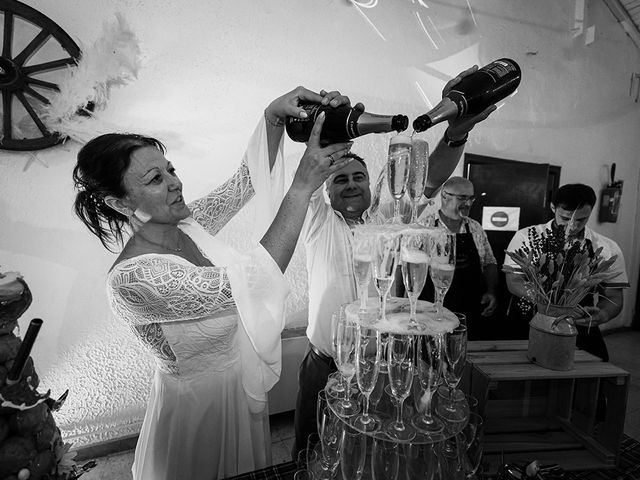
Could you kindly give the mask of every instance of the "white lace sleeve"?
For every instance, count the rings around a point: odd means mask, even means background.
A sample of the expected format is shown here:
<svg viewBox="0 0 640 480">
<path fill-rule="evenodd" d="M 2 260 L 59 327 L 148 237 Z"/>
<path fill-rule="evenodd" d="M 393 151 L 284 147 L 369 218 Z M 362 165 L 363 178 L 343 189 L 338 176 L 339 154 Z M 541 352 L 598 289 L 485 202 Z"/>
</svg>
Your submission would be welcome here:
<svg viewBox="0 0 640 480">
<path fill-rule="evenodd" d="M 138 325 L 195 319 L 205 316 L 220 314 L 235 307 L 230 285 L 225 269 L 216 267 L 199 267 L 177 261 L 171 256 L 163 255 L 143 255 L 117 265 L 108 277 L 108 291 L 111 307 L 115 315 L 134 326 Z"/>
<path fill-rule="evenodd" d="M 226 225 L 229 221 L 254 195 L 254 189 L 252 183 L 248 165 L 245 157 L 237 171 L 231 178 L 207 195 L 189 204 L 193 218 L 207 230 L 210 234 L 214 235 Z"/>
</svg>

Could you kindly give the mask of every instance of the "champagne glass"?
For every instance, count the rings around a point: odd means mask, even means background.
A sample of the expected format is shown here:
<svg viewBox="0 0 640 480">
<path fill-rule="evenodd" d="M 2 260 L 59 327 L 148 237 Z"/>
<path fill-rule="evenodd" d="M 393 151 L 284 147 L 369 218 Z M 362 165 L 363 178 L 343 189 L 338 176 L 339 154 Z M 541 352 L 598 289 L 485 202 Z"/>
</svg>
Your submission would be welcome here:
<svg viewBox="0 0 640 480">
<path fill-rule="evenodd" d="M 404 443 L 403 447 L 406 463 L 406 468 L 407 480 L 433 480 L 438 464 L 438 459 L 436 453 L 436 443 Z"/>
<path fill-rule="evenodd" d="M 323 410 L 322 415 L 320 435 L 321 453 L 321 469 L 320 476 L 327 479 L 332 478 L 340 461 L 340 453 L 342 437 L 342 422 L 328 407 Z"/>
<path fill-rule="evenodd" d="M 354 427 L 358 429 L 371 432 L 379 430 L 380 424 L 380 419 L 375 415 L 369 413 L 369 403 L 371 394 L 376 386 L 379 374 L 381 350 L 382 350 L 380 334 L 376 329 L 360 325 L 357 328 L 356 351 L 356 377 L 359 388 L 364 398 L 364 406 L 363 413 L 355 418 L 353 422 Z"/>
<path fill-rule="evenodd" d="M 350 321 L 344 316 L 339 318 L 336 326 L 337 350 L 336 362 L 338 369 L 343 377 L 345 382 L 345 389 L 342 400 L 336 401 L 335 408 L 338 414 L 347 417 L 357 414 L 359 411 L 359 406 L 357 402 L 350 398 L 351 389 L 350 386 L 351 381 L 356 371 L 356 344 L 357 328 L 356 324 Z"/>
<path fill-rule="evenodd" d="M 349 479 L 360 480 L 362 476 L 364 469 L 366 457 L 366 450 L 367 440 L 364 434 L 348 426 L 344 426 L 342 436 L 340 455 L 341 459 L 340 463 L 342 476 L 343 479 Z"/>
<path fill-rule="evenodd" d="M 411 137 L 405 134 L 400 134 L 390 138 L 387 167 L 387 177 L 389 190 L 394 200 L 394 210 L 393 223 L 402 223 L 400 215 L 400 202 L 406 191 L 408 177 L 412 143 L 411 142 Z"/>
<path fill-rule="evenodd" d="M 386 433 L 393 438 L 405 441 L 412 439 L 415 435 L 415 429 L 410 425 L 403 423 L 403 405 L 411 390 L 414 368 L 414 343 L 411 335 L 390 334 L 389 336 L 387 364 L 390 389 L 393 395 L 398 402 L 397 415 L 395 421 L 390 421 L 386 426 Z"/>
<path fill-rule="evenodd" d="M 447 292 L 452 282 L 455 269 L 455 235 L 444 231 L 437 231 L 432 234 L 431 249 L 430 273 L 435 291 L 436 318 L 441 320 L 443 313 L 443 302 Z"/>
<path fill-rule="evenodd" d="M 337 346 L 338 324 L 342 321 L 346 320 L 345 306 L 343 304 L 336 313 L 332 313 L 331 324 L 332 354 L 336 366 L 338 362 L 337 353 Z M 345 392 L 350 386 L 345 384 L 343 375 L 339 375 L 339 382 L 330 381 L 327 382 L 327 391 L 330 396 L 334 398 L 338 398 L 344 395 Z"/>
<path fill-rule="evenodd" d="M 441 448 L 442 456 L 440 465 L 441 469 L 442 477 L 451 480 L 460 480 L 464 479 L 463 457 L 464 457 L 466 449 L 466 441 L 463 433 L 459 433 L 442 442 Z"/>
<path fill-rule="evenodd" d="M 368 287 L 371 279 L 371 266 L 373 258 L 373 231 L 366 226 L 358 226 L 354 229 L 353 242 L 353 264 L 357 287 L 357 290 L 360 301 L 360 312 L 364 314 L 367 310 Z"/>
<path fill-rule="evenodd" d="M 417 215 L 418 203 L 424 192 L 426 185 L 428 168 L 429 146 L 426 140 L 418 138 L 415 135 L 411 137 L 411 149 L 410 162 L 407 186 L 407 192 L 411 202 L 411 223 L 416 225 L 418 216 Z"/>
<path fill-rule="evenodd" d="M 416 321 L 416 316 L 418 298 L 421 293 L 426 281 L 429 265 L 430 242 L 429 241 L 430 237 L 425 229 L 411 229 L 403 232 L 401 240 L 401 251 L 400 256 L 402 263 L 402 275 L 404 284 L 410 303 L 410 314 L 408 327 L 410 330 L 423 331 L 427 328 Z"/>
<path fill-rule="evenodd" d="M 413 418 L 413 425 L 420 431 L 428 435 L 434 435 L 441 432 L 444 427 L 443 422 L 438 418 L 433 416 L 431 412 L 433 394 L 435 393 L 442 371 L 441 347 L 439 339 L 435 336 L 429 335 L 416 336 L 417 352 L 416 359 L 416 369 L 417 373 L 416 378 L 419 393 L 414 395 L 416 409 L 419 413 Z"/>
<path fill-rule="evenodd" d="M 399 448 L 396 442 L 387 441 L 374 437 L 371 456 L 371 469 L 373 480 L 396 480 L 398 476 L 399 464 Z"/>
<path fill-rule="evenodd" d="M 304 469 L 299 469 L 301 470 L 297 470 L 294 474 L 293 480 L 314 480 L 314 476 L 312 472 L 308 470 Z"/>
<path fill-rule="evenodd" d="M 319 432 L 321 427 L 322 413 L 328 406 L 327 392 L 323 389 L 318 392 L 317 399 L 316 409 L 317 431 Z"/>
<path fill-rule="evenodd" d="M 463 460 L 463 468 L 466 479 L 474 479 L 480 466 L 483 452 L 483 443 L 484 435 L 482 418 L 478 414 L 470 413 L 469 420 L 462 433 L 465 435 L 466 443 L 466 451 Z"/>
<path fill-rule="evenodd" d="M 455 328 L 452 332 L 444 334 L 444 342 L 443 349 L 444 355 L 443 376 L 448 390 L 443 386 L 439 393 L 445 400 L 444 405 L 440 405 L 438 412 L 442 418 L 451 421 L 461 421 L 465 419 L 464 411 L 456 405 L 456 388 L 462 376 L 466 361 L 467 337 L 467 329 L 461 320 L 460 325 Z M 461 317 L 462 314 L 455 314 Z M 461 393 L 460 397 L 464 398 Z"/>
<path fill-rule="evenodd" d="M 384 230 L 376 234 L 374 248 L 374 257 L 373 270 L 376 288 L 380 298 L 380 320 L 386 321 L 386 302 L 388 294 L 394 281 L 397 264 L 400 239 L 400 234 L 391 230 L 385 231 Z"/>
</svg>

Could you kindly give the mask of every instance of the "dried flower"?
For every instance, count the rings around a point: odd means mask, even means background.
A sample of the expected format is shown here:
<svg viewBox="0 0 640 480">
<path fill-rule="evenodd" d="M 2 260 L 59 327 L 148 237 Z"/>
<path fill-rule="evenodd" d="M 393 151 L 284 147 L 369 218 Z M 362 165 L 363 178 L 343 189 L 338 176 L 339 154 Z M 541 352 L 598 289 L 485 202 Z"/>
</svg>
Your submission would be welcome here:
<svg viewBox="0 0 640 480">
<path fill-rule="evenodd" d="M 602 246 L 594 252 L 589 243 L 576 240 L 568 240 L 563 226 L 552 223 L 550 227 L 540 234 L 534 227 L 530 227 L 527 232 L 529 243 L 513 252 L 505 252 L 516 263 L 515 267 L 504 265 L 504 272 L 524 275 L 529 300 L 535 304 L 541 304 L 576 307 L 590 291 L 601 283 L 615 277 L 618 273 L 609 271 L 617 256 L 606 259 L 601 256 Z"/>
</svg>

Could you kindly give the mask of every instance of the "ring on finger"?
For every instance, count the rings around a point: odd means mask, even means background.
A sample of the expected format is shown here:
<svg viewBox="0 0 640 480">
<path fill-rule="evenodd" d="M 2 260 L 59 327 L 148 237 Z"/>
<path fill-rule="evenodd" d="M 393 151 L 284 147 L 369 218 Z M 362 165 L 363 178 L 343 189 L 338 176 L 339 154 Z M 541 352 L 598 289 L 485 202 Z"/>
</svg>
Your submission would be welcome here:
<svg viewBox="0 0 640 480">
<path fill-rule="evenodd" d="M 332 155 L 329 155 L 329 161 L 331 166 L 334 165 L 335 161 L 336 160 L 334 160 Z"/>
</svg>

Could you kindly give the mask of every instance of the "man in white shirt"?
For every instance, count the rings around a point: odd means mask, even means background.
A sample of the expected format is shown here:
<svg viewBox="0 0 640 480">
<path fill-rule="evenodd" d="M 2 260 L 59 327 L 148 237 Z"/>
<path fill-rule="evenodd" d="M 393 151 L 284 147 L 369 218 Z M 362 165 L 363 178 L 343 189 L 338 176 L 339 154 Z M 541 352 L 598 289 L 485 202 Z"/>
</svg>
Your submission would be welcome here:
<svg viewBox="0 0 640 480">
<path fill-rule="evenodd" d="M 300 367 L 298 376 L 299 386 L 294 423 L 295 437 L 292 456 L 295 461 L 299 451 L 306 448 L 308 435 L 317 432 L 317 393 L 325 387 L 329 375 L 337 370 L 332 357 L 331 318 L 341 305 L 355 300 L 357 296 L 352 260 L 353 227 L 360 223 L 371 202 L 370 179 L 365 162 L 359 156 L 351 154 L 355 160 L 331 176 L 324 184 L 331 204 L 325 202 L 322 187 L 312 195 L 301 235 L 306 251 L 309 289 L 309 312 L 307 332 L 310 346 Z M 429 198 L 451 174 L 458 163 L 470 130 L 478 123 L 486 119 L 497 108 L 492 105 L 476 116 L 466 117 L 451 121 L 442 139 L 430 157 L 430 164 L 425 195 Z M 444 94 L 463 77 L 473 72 L 474 67 L 460 74 L 445 85 Z"/>
<path fill-rule="evenodd" d="M 608 351 L 598 325 L 606 323 L 618 315 L 623 307 L 623 289 L 629 287 L 629 282 L 622 253 L 616 242 L 586 227 L 596 201 L 596 195 L 592 188 L 583 184 L 568 184 L 561 187 L 554 193 L 550 208 L 554 214 L 554 219 L 547 223 L 521 229 L 514 235 L 506 251 L 513 251 L 529 244 L 528 229 L 534 229 L 539 234 L 551 228 L 552 224 L 561 225 L 571 229 L 568 233 L 568 241 L 578 240 L 587 242 L 593 252 L 602 246 L 601 256 L 606 259 L 617 256 L 609 271 L 617 274 L 610 281 L 602 283 L 594 295 L 587 295 L 583 307 L 587 314 L 583 317 L 575 320 L 578 331 L 577 347 L 608 361 Z M 513 273 L 506 273 L 507 287 L 512 294 L 523 299 L 528 299 L 524 276 Z M 507 254 L 504 264 L 515 267 L 515 263 Z"/>
</svg>

